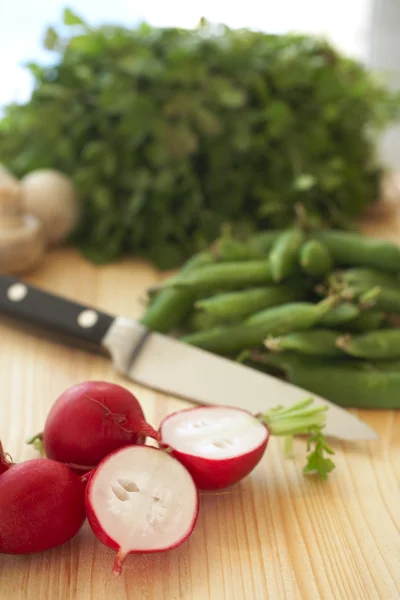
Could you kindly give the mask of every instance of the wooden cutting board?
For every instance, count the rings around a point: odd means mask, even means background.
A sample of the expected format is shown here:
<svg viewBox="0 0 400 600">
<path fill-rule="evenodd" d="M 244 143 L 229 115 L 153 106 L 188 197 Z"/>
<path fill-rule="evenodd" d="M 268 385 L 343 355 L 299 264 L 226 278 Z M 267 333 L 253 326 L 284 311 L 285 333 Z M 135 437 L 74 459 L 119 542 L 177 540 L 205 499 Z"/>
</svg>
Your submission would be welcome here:
<svg viewBox="0 0 400 600">
<path fill-rule="evenodd" d="M 122 579 L 111 576 L 113 552 L 99 544 L 86 524 L 73 541 L 59 548 L 38 555 L 22 556 L 0 556 L 0 600 L 357 600 L 400 600 L 400 411 L 354 411 L 380 434 L 380 441 L 365 443 L 335 443 L 337 468 L 326 483 L 305 477 L 301 473 L 305 451 L 303 441 L 296 441 L 297 456 L 293 461 L 284 460 L 280 441 L 272 440 L 262 461 L 250 477 L 225 492 L 202 494 L 200 518 L 194 534 L 183 546 L 169 553 L 128 557 Z M 148 420 L 156 426 L 167 413 L 189 405 L 185 402 L 142 388 L 119 377 L 105 358 L 91 355 L 12 328 L 0 321 L 0 438 L 16 462 L 35 457 L 35 451 L 25 444 L 26 438 L 41 429 L 50 406 L 65 388 L 81 380 L 102 379 L 117 382 L 128 387 L 140 398 Z M 134 260 L 98 268 L 86 262 L 70 249 L 51 252 L 40 270 L 27 278 L 32 282 L 82 302 L 92 304 L 113 313 L 134 317 L 142 314 L 144 290 L 161 277 L 155 270 Z M 394 212 L 389 218 L 374 216 L 364 224 L 365 231 L 395 240 L 400 238 L 400 224 Z"/>
</svg>

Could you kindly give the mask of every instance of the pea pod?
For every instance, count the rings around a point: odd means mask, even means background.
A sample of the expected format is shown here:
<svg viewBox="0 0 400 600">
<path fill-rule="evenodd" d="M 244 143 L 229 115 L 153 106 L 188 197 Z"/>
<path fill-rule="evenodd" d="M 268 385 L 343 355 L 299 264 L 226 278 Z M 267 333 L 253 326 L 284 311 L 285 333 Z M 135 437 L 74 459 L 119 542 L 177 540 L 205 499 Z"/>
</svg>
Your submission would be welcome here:
<svg viewBox="0 0 400 600">
<path fill-rule="evenodd" d="M 400 270 L 400 248 L 394 244 L 382 239 L 369 237 L 347 232 L 329 230 L 331 231 L 316 231 L 311 234 L 311 238 L 322 242 L 332 254 L 335 264 L 354 266 L 368 267 L 397 274 Z"/>
<path fill-rule="evenodd" d="M 255 312 L 274 306 L 303 299 L 305 294 L 305 287 L 296 283 L 290 284 L 274 285 L 261 288 L 256 288 L 243 291 L 231 292 L 221 294 L 208 298 L 196 302 L 196 307 L 219 321 L 230 321 L 241 320 Z"/>
<path fill-rule="evenodd" d="M 231 262 L 249 260 L 263 258 L 263 253 L 258 252 L 247 244 L 227 236 L 219 239 L 215 246 L 215 253 L 218 260 L 225 262 Z"/>
<path fill-rule="evenodd" d="M 339 356 L 343 357 L 344 353 L 336 344 L 337 339 L 341 336 L 341 333 L 330 329 L 311 329 L 309 330 L 292 332 L 285 335 L 269 339 L 265 343 L 266 347 L 272 351 L 280 351 L 289 350 L 299 352 L 303 354 L 318 356 L 335 357 Z"/>
<path fill-rule="evenodd" d="M 393 275 L 384 272 L 366 268 L 350 268 L 333 274 L 334 277 L 343 282 L 352 285 L 364 285 L 372 287 L 375 286 L 379 286 L 391 288 L 400 289 L 400 281 Z"/>
<path fill-rule="evenodd" d="M 361 311 L 358 317 L 349 321 L 342 325 L 343 329 L 349 332 L 359 332 L 370 331 L 378 329 L 382 326 L 385 321 L 385 313 L 381 311 L 371 309 Z"/>
<path fill-rule="evenodd" d="M 382 287 L 376 288 L 377 292 L 373 298 L 372 304 L 376 310 L 391 313 L 400 313 L 400 290 L 389 288 Z M 367 284 L 363 285 L 359 284 L 348 286 L 346 291 L 348 295 L 357 300 L 361 301 L 366 298 L 366 294 L 372 290 Z"/>
<path fill-rule="evenodd" d="M 377 359 L 400 358 L 400 329 L 386 329 L 382 330 L 374 331 L 355 336 L 347 335 L 341 336 L 337 341 L 337 345 L 345 352 L 353 356 L 360 358 Z"/>
<path fill-rule="evenodd" d="M 183 341 L 210 351 L 226 355 L 237 353 L 244 349 L 262 344 L 265 338 L 270 335 L 275 336 L 287 333 L 291 331 L 311 328 L 330 310 L 337 298 L 328 298 L 317 304 L 303 302 L 286 304 L 267 309 L 253 315 L 240 324 L 217 327 L 209 330 L 181 337 Z"/>
<path fill-rule="evenodd" d="M 192 332 L 204 331 L 216 326 L 216 322 L 214 317 L 204 312 L 196 311 L 192 311 L 187 317 L 184 321 L 183 326 L 184 330 Z"/>
<path fill-rule="evenodd" d="M 334 306 L 330 312 L 323 316 L 319 324 L 320 326 L 325 327 L 336 327 L 351 321 L 358 317 L 360 314 L 360 308 L 354 304 L 349 302 L 342 302 L 340 305 Z"/>
<path fill-rule="evenodd" d="M 247 242 L 246 244 L 248 248 L 250 253 L 255 253 L 258 255 L 260 254 L 266 257 L 269 253 L 271 249 L 275 242 L 285 230 L 269 230 L 267 231 L 263 231 L 253 234 Z"/>
<path fill-rule="evenodd" d="M 395 409 L 400 408 L 400 372 L 395 364 L 391 365 L 384 365 L 380 368 L 379 363 L 358 360 L 324 359 L 292 353 L 275 354 L 271 353 L 266 359 L 269 364 L 284 371 L 290 382 L 306 389 L 339 405 L 356 408 Z"/>
<path fill-rule="evenodd" d="M 303 270 L 310 275 L 315 276 L 323 275 L 331 271 L 333 267 L 333 259 L 329 251 L 323 243 L 317 240 L 312 240 L 312 239 L 305 242 L 301 248 L 300 253 L 300 263 Z"/>
<path fill-rule="evenodd" d="M 179 324 L 189 312 L 195 298 L 191 290 L 174 288 L 163 288 L 153 300 L 143 316 L 141 317 L 140 322 L 151 330 L 166 333 Z M 179 273 L 178 277 L 184 278 L 189 273 L 200 267 L 213 262 L 213 258 L 211 254 L 204 252 L 193 256 L 184 266 Z"/>
<path fill-rule="evenodd" d="M 180 289 L 190 289 L 196 292 L 230 289 L 236 289 L 259 284 L 271 282 L 272 278 L 271 270 L 268 260 L 264 260 L 239 262 L 219 263 L 204 266 L 189 272 L 183 277 L 179 277 L 167 283 L 167 286 Z"/>
<path fill-rule="evenodd" d="M 269 259 L 270 261 L 272 277 L 274 281 L 279 281 L 292 275 L 296 272 L 296 268 L 298 264 L 299 251 L 304 240 L 304 234 L 300 229 L 294 228 L 283 232 L 275 241 L 271 249 Z"/>
</svg>

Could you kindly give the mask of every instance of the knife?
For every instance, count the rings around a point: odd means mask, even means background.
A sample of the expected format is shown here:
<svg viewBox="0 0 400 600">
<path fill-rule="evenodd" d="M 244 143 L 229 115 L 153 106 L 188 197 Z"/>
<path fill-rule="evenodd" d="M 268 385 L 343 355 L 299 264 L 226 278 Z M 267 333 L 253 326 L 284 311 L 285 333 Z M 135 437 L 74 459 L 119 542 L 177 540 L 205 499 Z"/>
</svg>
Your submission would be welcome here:
<svg viewBox="0 0 400 600">
<path fill-rule="evenodd" d="M 141 385 L 201 404 L 216 404 L 244 408 L 254 413 L 264 412 L 278 405 L 288 406 L 311 396 L 317 404 L 328 404 L 325 433 L 343 440 L 371 440 L 379 438 L 375 431 L 344 408 L 296 386 L 272 376 L 150 330 L 138 322 L 121 316 L 111 316 L 95 308 L 83 305 L 51 293 L 11 276 L 0 274 L 0 313 L 24 323 L 31 324 L 72 339 L 79 344 L 89 345 L 108 354 L 119 372 Z"/>
</svg>

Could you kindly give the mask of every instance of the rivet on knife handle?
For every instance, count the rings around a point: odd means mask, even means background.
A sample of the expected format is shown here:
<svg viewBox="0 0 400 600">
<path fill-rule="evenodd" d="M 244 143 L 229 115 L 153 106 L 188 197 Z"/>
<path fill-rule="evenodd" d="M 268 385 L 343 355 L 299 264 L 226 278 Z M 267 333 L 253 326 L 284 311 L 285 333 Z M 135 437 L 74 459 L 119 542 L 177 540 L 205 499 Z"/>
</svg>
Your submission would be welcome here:
<svg viewBox="0 0 400 600">
<path fill-rule="evenodd" d="M 11 276 L 5 275 L 0 275 L 0 313 L 23 322 L 46 329 L 53 333 L 65 335 L 77 341 L 100 345 L 105 334 L 115 318 L 98 310 L 66 299 L 38 288 Z"/>
</svg>

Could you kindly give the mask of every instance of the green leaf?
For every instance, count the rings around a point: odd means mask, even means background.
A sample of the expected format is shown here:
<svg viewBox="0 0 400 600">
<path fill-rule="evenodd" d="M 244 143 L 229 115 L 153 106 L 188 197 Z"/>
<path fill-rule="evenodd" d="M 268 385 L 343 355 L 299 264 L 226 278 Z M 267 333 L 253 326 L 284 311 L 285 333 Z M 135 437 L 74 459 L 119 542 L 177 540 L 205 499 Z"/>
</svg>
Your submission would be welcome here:
<svg viewBox="0 0 400 600">
<path fill-rule="evenodd" d="M 86 25 L 85 21 L 76 14 L 69 9 L 70 8 L 66 8 L 64 9 L 63 18 L 63 24 L 67 26 L 81 25 L 86 26 Z"/>
<path fill-rule="evenodd" d="M 68 49 L 76 52 L 80 52 L 87 55 L 92 56 L 97 56 L 103 51 L 104 47 L 104 41 L 99 37 L 95 35 L 91 34 L 85 35 L 78 35 L 70 39 L 68 45 Z"/>
<path fill-rule="evenodd" d="M 53 83 L 43 83 L 35 92 L 35 97 L 44 98 L 57 99 L 61 99 L 63 100 L 70 97 L 70 90 L 66 88 L 59 84 Z"/>
<path fill-rule="evenodd" d="M 328 475 L 335 467 L 335 465 L 332 460 L 324 455 L 325 452 L 332 455 L 334 452 L 328 445 L 326 440 L 321 431 L 318 431 L 308 439 L 308 450 L 314 446 L 314 450 L 308 454 L 306 466 L 303 469 L 303 473 L 308 474 L 316 473 L 324 480 L 326 480 Z"/>
<path fill-rule="evenodd" d="M 32 62 L 28 62 L 23 65 L 31 72 L 31 74 L 37 79 L 41 79 L 43 75 L 44 71 L 43 67 L 42 67 L 36 63 Z"/>
<path fill-rule="evenodd" d="M 316 184 L 317 183 L 316 179 L 313 175 L 309 174 L 303 174 L 299 176 L 295 180 L 294 184 L 294 188 L 298 191 L 308 191 L 312 189 Z"/>
<path fill-rule="evenodd" d="M 54 50 L 56 47 L 59 40 L 59 37 L 56 31 L 53 27 L 48 27 L 48 29 L 46 30 L 43 42 L 44 47 L 49 50 Z"/>
<path fill-rule="evenodd" d="M 231 88 L 225 87 L 227 88 L 222 89 L 218 95 L 219 100 L 222 105 L 228 108 L 241 108 L 246 102 L 246 93 L 240 89 L 232 87 Z"/>
</svg>

